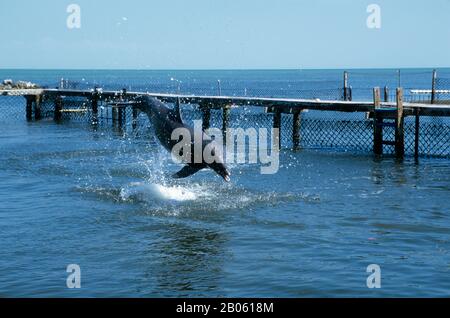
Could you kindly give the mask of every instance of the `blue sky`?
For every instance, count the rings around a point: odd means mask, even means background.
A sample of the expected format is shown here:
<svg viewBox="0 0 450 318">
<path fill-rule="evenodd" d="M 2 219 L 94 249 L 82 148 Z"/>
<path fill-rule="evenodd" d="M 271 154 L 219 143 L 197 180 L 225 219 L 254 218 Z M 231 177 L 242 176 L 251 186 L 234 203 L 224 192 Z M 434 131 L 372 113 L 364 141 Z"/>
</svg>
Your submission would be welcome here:
<svg viewBox="0 0 450 318">
<path fill-rule="evenodd" d="M 450 0 L 308 0 L 135 0 L 122 1 L 110 0 L 48 0 L 30 1 L 0 1 L 0 27 L 2 34 L 0 53 L 0 68 L 133 69 L 263 69 L 296 68 L 382 68 L 415 67 L 450 67 Z M 382 29 L 369 29 L 365 23 L 369 15 L 366 11 L 368 5 L 373 3 L 381 6 Z M 66 25 L 68 4 L 77 3 L 81 8 L 81 29 L 68 29 Z"/>
</svg>

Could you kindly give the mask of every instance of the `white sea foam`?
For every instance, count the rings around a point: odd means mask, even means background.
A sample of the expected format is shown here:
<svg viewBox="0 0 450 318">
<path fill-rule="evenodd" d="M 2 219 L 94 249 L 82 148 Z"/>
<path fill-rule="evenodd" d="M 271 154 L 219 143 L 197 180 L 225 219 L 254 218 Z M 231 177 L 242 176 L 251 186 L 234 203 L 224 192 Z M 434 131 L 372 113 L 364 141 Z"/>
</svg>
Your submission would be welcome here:
<svg viewBox="0 0 450 318">
<path fill-rule="evenodd" d="M 190 189 L 186 187 L 180 186 L 165 186 L 160 184 L 152 183 L 131 183 L 131 184 L 121 189 L 120 195 L 122 200 L 127 200 L 131 199 L 136 198 L 140 200 L 148 202 L 161 201 L 176 201 L 174 202 L 192 201 L 196 200 L 200 195 L 198 189 Z"/>
</svg>

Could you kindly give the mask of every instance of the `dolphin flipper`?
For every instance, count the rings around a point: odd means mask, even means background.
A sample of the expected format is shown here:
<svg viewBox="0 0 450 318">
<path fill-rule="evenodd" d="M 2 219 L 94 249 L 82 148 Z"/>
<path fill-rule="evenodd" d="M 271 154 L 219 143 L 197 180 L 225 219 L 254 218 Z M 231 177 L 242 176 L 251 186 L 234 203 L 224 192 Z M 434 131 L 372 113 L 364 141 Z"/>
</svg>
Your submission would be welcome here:
<svg viewBox="0 0 450 318">
<path fill-rule="evenodd" d="M 207 166 L 203 165 L 194 165 L 196 166 L 191 165 L 187 165 L 184 167 L 178 172 L 171 177 L 179 179 L 188 177 L 192 175 L 205 168 Z"/>
</svg>

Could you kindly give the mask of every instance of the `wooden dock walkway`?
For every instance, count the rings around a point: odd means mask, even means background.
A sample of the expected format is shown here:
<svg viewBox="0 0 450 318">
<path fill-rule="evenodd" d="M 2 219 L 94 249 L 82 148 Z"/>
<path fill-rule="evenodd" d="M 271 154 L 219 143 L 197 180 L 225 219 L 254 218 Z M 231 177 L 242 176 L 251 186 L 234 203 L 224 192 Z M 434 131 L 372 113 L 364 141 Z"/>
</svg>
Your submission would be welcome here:
<svg viewBox="0 0 450 318">
<path fill-rule="evenodd" d="M 450 117 L 450 105 L 409 103 L 403 102 L 403 88 L 396 89 L 396 102 L 382 102 L 380 88 L 374 88 L 373 101 L 330 100 L 310 99 L 275 98 L 228 96 L 205 96 L 151 93 L 120 91 L 104 91 L 100 89 L 89 90 L 46 89 L 12 90 L 0 91 L 0 96 L 23 96 L 26 100 L 26 116 L 28 120 L 34 119 L 39 120 L 41 116 L 40 104 L 44 97 L 54 99 L 54 116 L 56 120 L 60 119 L 63 112 L 92 111 L 94 118 L 94 124 L 97 120 L 99 103 L 109 103 L 118 114 L 117 118 L 124 120 L 122 112 L 127 107 L 133 107 L 133 117 L 137 117 L 137 111 L 129 101 L 138 96 L 147 95 L 157 98 L 164 102 L 172 103 L 197 104 L 203 112 L 204 128 L 208 128 L 211 109 L 223 109 L 223 126 L 224 132 L 229 124 L 229 111 L 231 106 L 238 107 L 247 106 L 262 107 L 267 113 L 273 113 L 273 127 L 281 130 L 281 114 L 291 114 L 293 118 L 292 137 L 294 148 L 298 149 L 300 142 L 301 113 L 306 110 L 330 111 L 339 112 L 357 112 L 366 113 L 368 118 L 373 120 L 374 126 L 373 138 L 374 144 L 374 154 L 383 154 L 383 145 L 389 145 L 394 146 L 396 155 L 400 158 L 404 156 L 404 118 L 410 116 L 414 116 L 416 121 L 415 142 L 415 156 L 419 155 L 420 116 L 431 116 Z M 82 109 L 64 109 L 64 98 L 81 97 L 88 99 L 90 105 Z M 393 127 L 395 131 L 395 141 L 387 141 L 383 139 L 383 127 Z"/>
<path fill-rule="evenodd" d="M 221 108 L 228 105 L 243 106 L 256 106 L 274 109 L 283 113 L 292 113 L 296 110 L 303 110 L 307 109 L 311 110 L 353 112 L 373 112 L 375 107 L 373 101 L 352 101 L 307 99 L 277 98 L 255 97 L 225 96 L 209 96 L 168 94 L 144 92 L 108 91 L 53 89 L 32 89 L 30 90 L 18 90 L 0 91 L 0 96 L 17 96 L 32 97 L 45 95 L 49 96 L 66 97 L 82 97 L 91 98 L 95 96 L 101 101 L 113 100 L 118 98 L 131 99 L 137 96 L 145 95 L 157 98 L 164 102 L 174 103 L 179 99 L 182 103 L 186 103 L 202 105 L 208 105 L 212 108 Z M 450 116 L 450 104 L 436 104 L 436 105 L 421 103 L 403 103 L 404 113 L 405 116 L 411 116 L 416 114 L 417 110 L 424 116 Z M 380 101 L 377 107 L 384 108 L 397 108 L 397 102 L 382 102 L 380 96 Z"/>
</svg>

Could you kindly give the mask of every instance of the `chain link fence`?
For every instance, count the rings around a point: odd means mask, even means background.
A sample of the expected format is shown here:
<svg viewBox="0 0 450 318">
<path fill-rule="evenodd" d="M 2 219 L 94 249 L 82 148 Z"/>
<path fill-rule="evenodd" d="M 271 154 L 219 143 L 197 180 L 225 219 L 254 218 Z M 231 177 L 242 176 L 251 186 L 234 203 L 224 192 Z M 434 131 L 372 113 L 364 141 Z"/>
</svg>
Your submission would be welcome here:
<svg viewBox="0 0 450 318">
<path fill-rule="evenodd" d="M 423 70 L 382 70 L 360 71 L 349 71 L 349 85 L 352 86 L 352 99 L 356 101 L 371 100 L 372 98 L 373 87 L 379 87 L 387 92 L 382 95 L 384 101 L 391 102 L 395 101 L 395 87 L 403 87 L 404 91 L 404 101 L 412 103 L 422 103 L 426 104 L 437 103 L 445 104 L 450 102 L 450 94 L 445 90 L 450 90 L 450 80 L 444 76 L 441 76 L 439 71 Z M 448 70 L 442 73 L 448 76 Z"/>
<path fill-rule="evenodd" d="M 426 154 L 430 156 L 450 156 L 450 118 L 446 117 L 420 116 L 420 132 L 419 153 Z"/>
<path fill-rule="evenodd" d="M 20 96 L 0 96 L 0 123 L 4 124 L 5 123 L 13 123 L 18 121 L 22 121 L 26 120 L 25 105 L 25 101 L 24 97 Z"/>
<path fill-rule="evenodd" d="M 450 104 L 450 78 L 448 78 L 438 77 L 436 81 L 436 94 L 435 99 L 436 97 L 436 103 L 441 104 Z"/>
</svg>

